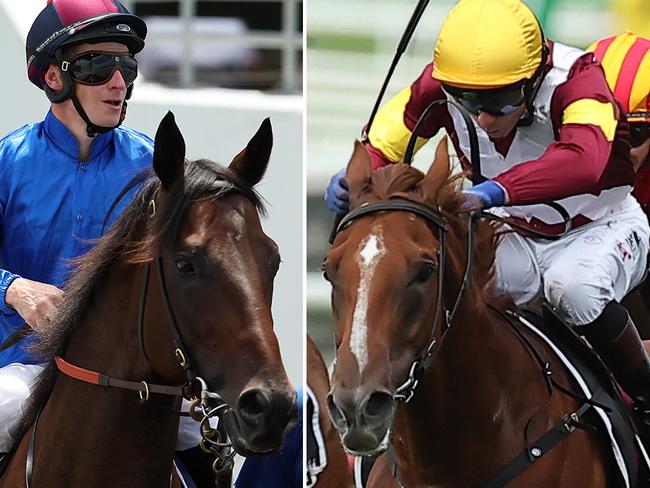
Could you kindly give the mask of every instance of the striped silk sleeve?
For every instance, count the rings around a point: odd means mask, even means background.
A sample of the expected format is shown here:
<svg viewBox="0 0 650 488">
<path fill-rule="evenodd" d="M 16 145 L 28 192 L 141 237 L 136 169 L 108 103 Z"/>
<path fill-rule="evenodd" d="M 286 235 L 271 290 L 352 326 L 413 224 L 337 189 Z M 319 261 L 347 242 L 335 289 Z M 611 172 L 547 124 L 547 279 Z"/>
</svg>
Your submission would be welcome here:
<svg viewBox="0 0 650 488">
<path fill-rule="evenodd" d="M 420 116 L 426 108 L 433 100 L 445 97 L 438 82 L 432 78 L 432 64 L 428 64 L 415 82 L 402 90 L 385 104 L 381 108 L 376 115 L 369 133 L 369 141 L 368 148 L 374 169 L 389 164 L 403 162 L 405 152 L 413 130 Z M 441 106 L 435 108 L 420 132 L 421 136 L 417 138 L 415 148 L 416 153 L 442 126 L 442 121 L 449 117 L 445 108 Z"/>
</svg>

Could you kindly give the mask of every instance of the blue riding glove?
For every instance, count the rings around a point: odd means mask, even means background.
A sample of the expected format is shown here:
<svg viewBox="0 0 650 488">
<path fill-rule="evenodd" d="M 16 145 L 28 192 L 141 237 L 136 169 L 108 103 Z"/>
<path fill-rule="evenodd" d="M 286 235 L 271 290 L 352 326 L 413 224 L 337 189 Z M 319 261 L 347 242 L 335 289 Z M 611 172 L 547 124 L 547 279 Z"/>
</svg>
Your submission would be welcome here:
<svg viewBox="0 0 650 488">
<path fill-rule="evenodd" d="M 463 191 L 463 193 L 466 198 L 466 203 L 462 206 L 468 210 L 481 209 L 486 209 L 497 206 L 504 206 L 506 199 L 505 191 L 502 186 L 491 180 L 489 180 L 476 185 L 469 189 Z"/>
<path fill-rule="evenodd" d="M 326 191 L 324 198 L 328 208 L 333 212 L 339 214 L 344 214 L 348 212 L 349 208 L 349 191 L 348 184 L 345 178 L 346 174 L 346 168 L 343 168 L 332 177 Z"/>
</svg>

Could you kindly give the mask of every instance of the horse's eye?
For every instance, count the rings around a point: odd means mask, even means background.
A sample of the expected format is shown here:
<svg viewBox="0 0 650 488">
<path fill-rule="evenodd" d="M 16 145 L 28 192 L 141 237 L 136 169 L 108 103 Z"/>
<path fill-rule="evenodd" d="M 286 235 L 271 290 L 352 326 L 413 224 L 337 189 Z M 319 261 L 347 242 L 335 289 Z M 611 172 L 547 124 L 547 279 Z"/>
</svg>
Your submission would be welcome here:
<svg viewBox="0 0 650 488">
<path fill-rule="evenodd" d="M 194 273 L 194 267 L 190 261 L 188 259 L 184 258 L 176 258 L 175 263 L 177 271 L 183 274 L 189 274 Z"/>
<path fill-rule="evenodd" d="M 435 265 L 431 262 L 426 262 L 422 264 L 422 265 L 413 281 L 416 283 L 423 283 L 427 282 L 432 275 L 434 271 Z"/>
</svg>

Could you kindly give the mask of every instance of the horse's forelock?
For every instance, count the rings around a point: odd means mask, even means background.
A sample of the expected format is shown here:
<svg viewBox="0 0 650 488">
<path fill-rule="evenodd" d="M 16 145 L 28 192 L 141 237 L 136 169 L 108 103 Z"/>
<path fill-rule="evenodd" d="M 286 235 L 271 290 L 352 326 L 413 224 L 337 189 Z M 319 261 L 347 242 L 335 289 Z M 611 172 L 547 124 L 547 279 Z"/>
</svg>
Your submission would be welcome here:
<svg viewBox="0 0 650 488">
<path fill-rule="evenodd" d="M 450 252 L 458 263 L 464 263 L 466 252 L 464 244 L 467 240 L 468 224 L 468 215 L 462 208 L 465 200 L 461 191 L 461 181 L 469 175 L 465 173 L 453 173 L 450 165 L 433 169 L 444 171 L 435 178 L 435 184 L 426 188 L 425 175 L 418 169 L 405 164 L 393 164 L 373 172 L 369 192 L 359 203 L 382 201 L 394 198 L 404 198 L 424 205 L 435 210 L 439 210 L 450 225 L 450 230 L 457 238 L 452 241 Z M 498 238 L 493 225 L 485 221 L 479 221 L 475 227 L 475 240 L 474 275 L 477 279 L 477 284 L 482 293 L 492 294 L 491 283 L 493 279 L 493 265 Z"/>
<path fill-rule="evenodd" d="M 405 198 L 433 208 L 443 208 L 454 214 L 461 207 L 463 200 L 459 192 L 460 180 L 466 175 L 460 174 L 452 174 L 448 168 L 443 168 L 445 172 L 442 177 L 434 187 L 422 188 L 426 182 L 424 174 L 416 168 L 403 164 L 393 164 L 375 171 L 372 176 L 371 187 L 368 198 L 370 201 L 383 200 L 394 198 Z"/>
</svg>

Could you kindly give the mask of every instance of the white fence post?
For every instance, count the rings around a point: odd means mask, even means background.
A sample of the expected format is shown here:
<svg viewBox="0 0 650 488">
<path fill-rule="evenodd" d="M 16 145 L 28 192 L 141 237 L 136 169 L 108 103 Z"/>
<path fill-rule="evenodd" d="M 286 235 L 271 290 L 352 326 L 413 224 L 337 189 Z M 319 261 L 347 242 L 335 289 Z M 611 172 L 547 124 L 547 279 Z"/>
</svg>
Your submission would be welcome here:
<svg viewBox="0 0 650 488">
<path fill-rule="evenodd" d="M 196 0 L 182 0 L 180 3 L 180 15 L 183 24 L 182 51 L 182 56 L 180 68 L 180 83 L 182 87 L 191 87 L 195 78 L 195 71 L 192 59 L 192 46 L 194 42 L 191 23 L 196 13 Z"/>
<path fill-rule="evenodd" d="M 301 40 L 298 36 L 301 30 L 297 28 L 299 16 L 299 0 L 266 0 L 265 1 L 280 4 L 282 9 L 281 32 L 276 33 L 254 32 L 225 36 L 217 34 L 216 38 L 239 41 L 260 49 L 278 49 L 281 53 L 281 88 L 283 92 L 290 93 L 301 92 L 298 79 L 298 51 L 303 49 Z M 199 35 L 192 32 L 192 21 L 196 15 L 196 0 L 181 0 L 178 15 L 183 27 L 179 41 L 182 45 L 182 58 L 179 65 L 179 82 L 182 87 L 191 87 L 195 81 L 195 75 L 196 71 L 192 61 L 191 53 L 193 44 L 201 39 L 206 39 L 205 34 Z M 147 3 L 171 1 L 175 0 L 120 0 L 132 13 L 136 3 Z M 226 0 L 211 0 L 217 2 L 222 2 Z M 257 1 L 255 0 L 241 0 L 245 1 Z"/>
</svg>

